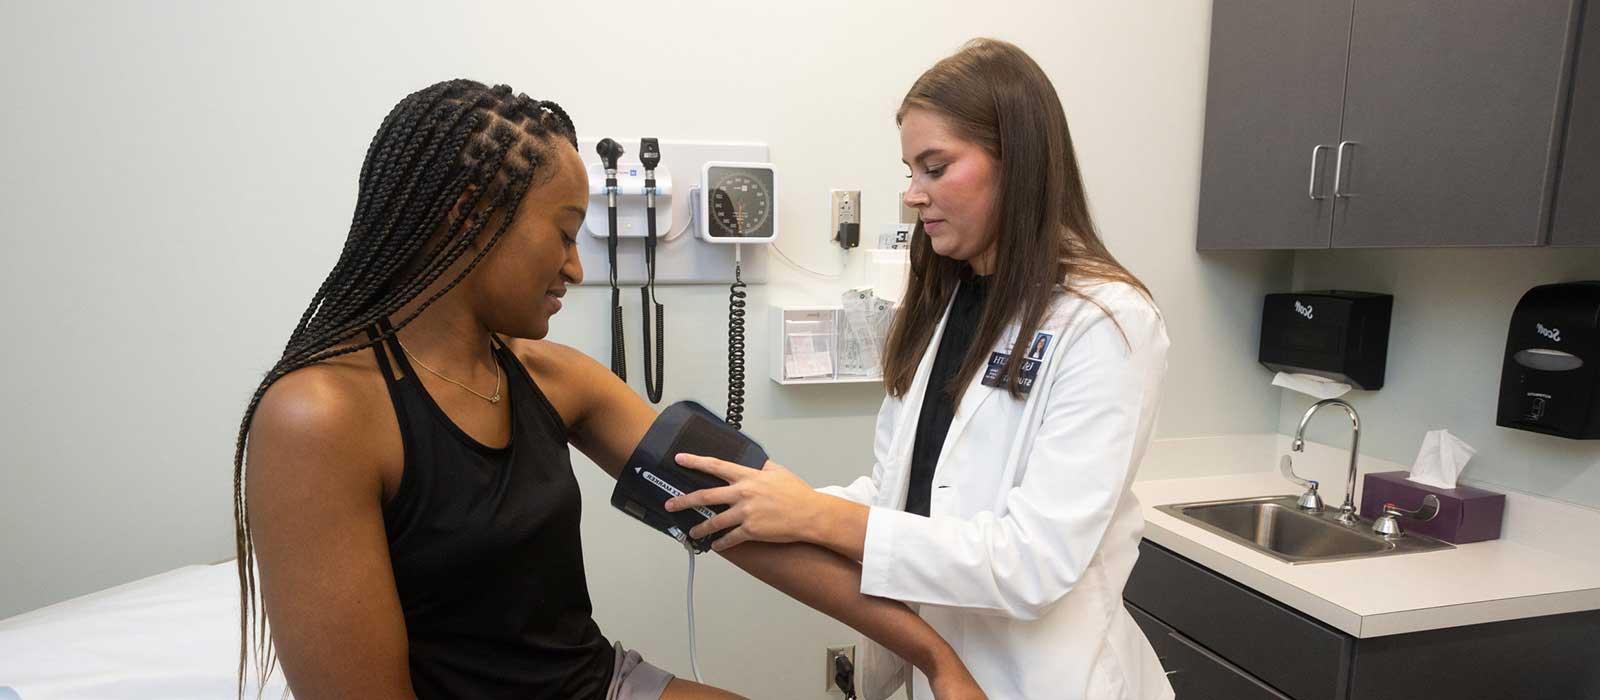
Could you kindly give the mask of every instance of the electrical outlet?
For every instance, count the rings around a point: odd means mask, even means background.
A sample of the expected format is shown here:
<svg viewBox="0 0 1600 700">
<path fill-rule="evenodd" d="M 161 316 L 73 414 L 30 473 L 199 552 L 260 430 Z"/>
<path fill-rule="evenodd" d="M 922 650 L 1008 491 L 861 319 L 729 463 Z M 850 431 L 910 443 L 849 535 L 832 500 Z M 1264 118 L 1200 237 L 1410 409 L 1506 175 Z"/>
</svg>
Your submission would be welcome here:
<svg viewBox="0 0 1600 700">
<path fill-rule="evenodd" d="M 853 666 L 855 662 L 855 645 L 847 645 L 846 646 L 828 647 L 825 654 L 825 691 L 832 693 L 841 693 L 840 689 L 835 681 L 835 671 L 834 658 L 841 655 L 845 656 Z"/>
<path fill-rule="evenodd" d="M 830 240 L 837 242 L 845 250 L 859 246 L 861 216 L 861 190 L 830 190 Z"/>
</svg>

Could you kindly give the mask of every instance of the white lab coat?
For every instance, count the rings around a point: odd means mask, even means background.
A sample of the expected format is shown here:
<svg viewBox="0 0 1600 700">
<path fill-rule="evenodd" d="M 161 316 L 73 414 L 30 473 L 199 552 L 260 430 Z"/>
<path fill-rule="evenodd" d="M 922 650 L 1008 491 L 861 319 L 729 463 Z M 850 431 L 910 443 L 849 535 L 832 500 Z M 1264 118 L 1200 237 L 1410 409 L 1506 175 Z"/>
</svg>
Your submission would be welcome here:
<svg viewBox="0 0 1600 700">
<path fill-rule="evenodd" d="M 862 593 L 907 602 L 951 644 L 990 698 L 997 700 L 1157 700 L 1174 695 L 1150 644 L 1123 606 L 1121 595 L 1135 560 L 1144 522 L 1130 485 L 1150 439 L 1170 342 L 1158 310 L 1136 289 L 1124 283 L 1102 283 L 1077 288 L 1115 316 L 1116 323 L 1091 301 L 1059 291 L 1040 330 L 1055 333 L 1031 392 L 1021 401 L 974 378 L 956 409 L 933 476 L 929 518 L 903 512 L 917 421 L 945 321 L 933 335 L 906 396 L 884 400 L 877 422 L 872 473 L 847 486 L 820 490 L 870 506 L 862 568 Z M 909 680 L 916 700 L 932 699 L 925 676 L 879 645 L 862 639 L 857 688 L 864 700 L 880 700 Z M 1009 353 L 1018 327 L 1015 322 L 993 350 Z"/>
</svg>

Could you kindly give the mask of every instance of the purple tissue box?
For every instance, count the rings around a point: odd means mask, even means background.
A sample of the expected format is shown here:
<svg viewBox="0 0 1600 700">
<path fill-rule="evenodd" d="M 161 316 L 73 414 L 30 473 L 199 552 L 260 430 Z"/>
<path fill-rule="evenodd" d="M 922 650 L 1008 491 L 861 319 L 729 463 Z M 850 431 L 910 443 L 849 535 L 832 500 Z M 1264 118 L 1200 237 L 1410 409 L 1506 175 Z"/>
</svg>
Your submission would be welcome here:
<svg viewBox="0 0 1600 700">
<path fill-rule="evenodd" d="M 1381 515 L 1382 504 L 1391 503 L 1405 510 L 1414 510 L 1420 507 L 1425 495 L 1432 494 L 1438 497 L 1441 509 L 1436 517 L 1426 523 L 1401 517 L 1400 522 L 1403 531 L 1427 535 L 1450 543 L 1459 544 L 1496 539 L 1500 536 L 1505 503 L 1504 495 L 1467 486 L 1445 489 L 1409 481 L 1405 471 L 1368 473 L 1364 479 L 1359 514 L 1372 520 Z"/>
</svg>

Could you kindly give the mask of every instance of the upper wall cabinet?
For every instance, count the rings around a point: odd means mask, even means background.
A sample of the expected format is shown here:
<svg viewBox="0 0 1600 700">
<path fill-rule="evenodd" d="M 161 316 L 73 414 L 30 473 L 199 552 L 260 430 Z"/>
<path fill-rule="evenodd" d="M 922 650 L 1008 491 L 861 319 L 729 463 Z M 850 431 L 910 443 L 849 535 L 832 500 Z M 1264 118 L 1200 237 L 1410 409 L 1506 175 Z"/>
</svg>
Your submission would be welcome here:
<svg viewBox="0 0 1600 700">
<path fill-rule="evenodd" d="M 1559 181 L 1556 191 L 1556 202 L 1551 245 L 1600 245 L 1600 2 L 1591 1 L 1585 15 L 1574 73 L 1572 96 Z"/>
<path fill-rule="evenodd" d="M 1215 0 L 1197 248 L 1204 249 L 1539 245 L 1546 241 L 1565 127 L 1570 68 L 1582 0 Z"/>
<path fill-rule="evenodd" d="M 1328 248 L 1334 202 L 1330 193 L 1334 146 L 1339 140 L 1351 3 L 1320 0 L 1218 0 L 1214 1 L 1199 215 L 1200 248 Z"/>
</svg>

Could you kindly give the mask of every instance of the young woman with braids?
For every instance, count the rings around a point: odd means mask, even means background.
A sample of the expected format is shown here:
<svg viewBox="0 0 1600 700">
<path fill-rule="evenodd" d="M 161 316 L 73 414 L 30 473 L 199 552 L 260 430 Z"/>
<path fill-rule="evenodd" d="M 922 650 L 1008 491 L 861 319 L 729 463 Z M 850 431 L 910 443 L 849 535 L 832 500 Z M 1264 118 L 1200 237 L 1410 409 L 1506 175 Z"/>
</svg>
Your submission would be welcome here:
<svg viewBox="0 0 1600 700">
<path fill-rule="evenodd" d="M 364 160 L 353 221 L 341 255 L 289 337 L 281 358 L 259 385 L 242 420 L 235 459 L 236 526 L 241 595 L 240 694 L 244 692 L 247 649 L 255 648 L 259 678 L 280 662 L 296 698 L 602 698 L 619 700 L 735 697 L 726 692 L 673 678 L 602 635 L 591 615 L 578 529 L 580 496 L 569 460 L 569 443 L 614 476 L 655 418 L 652 409 L 597 361 L 543 338 L 567 288 L 583 278 L 575 243 L 587 204 L 587 182 L 571 120 L 557 104 L 459 79 L 434 85 L 402 99 L 380 126 Z M 852 561 L 812 545 L 758 545 L 726 554 L 731 561 L 767 583 L 883 642 L 936 678 L 944 698 L 983 697 L 950 646 L 904 605 L 860 594 L 860 568 Z"/>
</svg>

